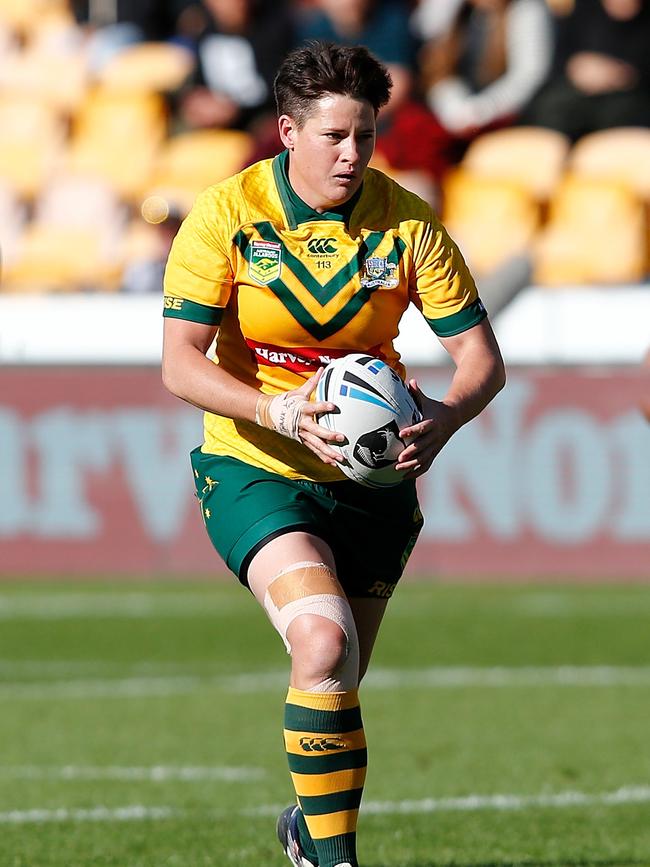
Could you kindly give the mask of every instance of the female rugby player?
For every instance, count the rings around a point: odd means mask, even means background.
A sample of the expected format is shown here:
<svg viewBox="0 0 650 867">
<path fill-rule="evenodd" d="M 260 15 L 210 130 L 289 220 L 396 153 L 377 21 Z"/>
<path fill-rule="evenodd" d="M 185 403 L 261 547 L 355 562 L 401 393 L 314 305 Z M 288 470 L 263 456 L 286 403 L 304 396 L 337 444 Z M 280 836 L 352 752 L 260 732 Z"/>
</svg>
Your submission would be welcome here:
<svg viewBox="0 0 650 867">
<path fill-rule="evenodd" d="M 465 261 L 428 204 L 367 164 L 374 150 L 376 114 L 389 98 L 391 83 L 387 70 L 365 49 L 314 42 L 291 52 L 279 70 L 275 83 L 279 130 L 285 150 L 273 159 L 259 162 L 201 194 L 175 239 L 166 268 L 163 379 L 169 391 L 205 411 L 205 441 L 190 456 L 207 533 L 223 560 L 263 607 L 292 657 L 284 723 L 285 744 L 297 800 L 278 819 L 278 838 L 295 867 L 357 867 L 356 830 L 368 755 L 357 694 L 387 605 L 422 525 L 415 484 L 453 433 L 480 412 L 504 385 L 505 373 L 499 350 Z M 398 459 L 405 480 L 391 489 L 369 490 L 344 477 L 335 445 L 340 436 L 318 425 L 317 415 L 335 410 L 334 404 L 311 400 L 321 368 L 331 359 L 356 351 L 380 357 L 404 377 L 405 370 L 393 345 L 402 313 L 415 303 L 454 362 L 456 372 L 443 400 L 430 399 L 409 379 L 424 419 L 400 433 L 414 438 Z M 217 335 L 217 358 L 205 356 Z"/>
</svg>

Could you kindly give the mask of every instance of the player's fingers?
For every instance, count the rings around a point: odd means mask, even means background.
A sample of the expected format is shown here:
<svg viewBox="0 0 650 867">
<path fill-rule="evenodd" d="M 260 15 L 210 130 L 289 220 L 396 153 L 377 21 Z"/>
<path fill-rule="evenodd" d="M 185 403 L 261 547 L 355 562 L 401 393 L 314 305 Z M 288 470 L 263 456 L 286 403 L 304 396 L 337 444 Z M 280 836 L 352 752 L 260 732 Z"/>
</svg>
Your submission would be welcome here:
<svg viewBox="0 0 650 867">
<path fill-rule="evenodd" d="M 337 412 L 338 408 L 334 403 L 323 401 L 315 401 L 310 403 L 303 408 L 303 415 L 312 417 Z"/>
<path fill-rule="evenodd" d="M 431 465 L 435 457 L 442 447 L 442 443 L 439 440 L 435 427 L 424 435 L 410 443 L 400 454 L 396 465 L 396 469 L 401 472 L 409 473 L 412 471 L 418 471 L 426 472 Z"/>
<path fill-rule="evenodd" d="M 300 436 L 303 444 L 313 452 L 325 463 L 336 466 L 343 461 L 343 456 L 337 451 L 328 446 L 323 440 L 311 433 L 306 432 Z"/>
<path fill-rule="evenodd" d="M 300 388 L 296 389 L 295 393 L 307 398 L 313 393 L 317 386 L 318 382 L 322 375 L 324 368 L 320 367 L 315 374 L 310 377 Z"/>
<path fill-rule="evenodd" d="M 332 431 L 313 420 L 306 415 L 301 419 L 300 431 L 301 435 L 307 433 L 321 440 L 329 442 L 337 442 L 341 443 L 345 441 L 345 436 L 339 432 Z"/>
<path fill-rule="evenodd" d="M 415 479 L 423 475 L 428 471 L 428 467 L 423 467 L 419 465 L 413 469 L 413 471 L 406 473 L 404 477 L 406 479 Z"/>
<path fill-rule="evenodd" d="M 404 474 L 404 478 L 415 478 L 427 472 L 431 465 L 435 456 L 433 453 L 428 455 L 418 455 L 412 459 L 395 465 L 396 470 Z"/>
<path fill-rule="evenodd" d="M 435 428 L 434 422 L 430 419 L 423 419 L 415 424 L 401 429 L 399 432 L 399 436 L 403 439 L 407 438 L 412 439 L 420 438 L 430 432 Z"/>
<path fill-rule="evenodd" d="M 415 401 L 421 412 L 422 410 L 424 394 L 420 389 L 416 379 L 413 378 L 408 381 L 407 386 L 408 389 Z"/>
</svg>

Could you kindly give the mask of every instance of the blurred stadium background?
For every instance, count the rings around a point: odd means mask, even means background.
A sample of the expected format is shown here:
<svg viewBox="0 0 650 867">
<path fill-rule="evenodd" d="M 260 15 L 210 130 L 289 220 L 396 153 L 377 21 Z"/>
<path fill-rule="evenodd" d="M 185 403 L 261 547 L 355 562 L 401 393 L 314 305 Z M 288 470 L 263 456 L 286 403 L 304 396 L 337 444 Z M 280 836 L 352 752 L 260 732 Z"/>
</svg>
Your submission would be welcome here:
<svg viewBox="0 0 650 867">
<path fill-rule="evenodd" d="M 270 127 L 272 59 L 316 24 L 352 12 L 391 10 L 413 35 L 417 16 L 460 1 L 368 4 L 367 0 L 271 4 L 250 0 L 71 3 L 66 0 L 0 0 L 0 239 L 3 265 L 0 287 L 0 441 L 0 571 L 4 574 L 187 573 L 219 571 L 193 508 L 185 454 L 200 437 L 200 415 L 166 396 L 159 384 L 160 290 L 165 254 L 180 220 L 199 190 L 278 148 Z M 399 91 L 406 75 L 411 95 L 380 126 L 377 162 L 433 200 L 472 265 L 510 367 L 510 385 L 486 414 L 453 441 L 421 487 L 428 527 L 410 571 L 426 575 L 557 576 L 646 579 L 650 577 L 650 428 L 638 408 L 650 402 L 644 356 L 650 347 L 649 221 L 650 193 L 650 127 L 620 127 L 593 131 L 574 141 L 556 129 L 506 123 L 468 137 L 443 171 L 423 161 L 416 172 L 385 142 L 404 116 L 415 123 L 426 109 L 421 58 L 429 40 L 413 37 L 410 57 L 387 58 Z M 247 45 L 260 73 L 258 101 L 237 96 L 245 77 L 224 73 L 225 96 L 197 75 L 210 38 L 220 47 Z M 438 394 L 448 374 L 442 351 L 416 314 L 407 313 L 398 342 L 406 363 Z M 220 120 L 195 115 L 186 106 L 205 92 L 228 100 L 233 112 Z M 552 3 L 547 12 L 556 14 L 572 4 Z"/>
<path fill-rule="evenodd" d="M 264 44 L 283 51 L 301 17 L 365 5 L 353 2 L 250 3 L 245 0 L 134 3 L 0 0 L 0 578 L 0 742 L 0 860 L 15 867 L 48 865 L 281 864 L 273 845 L 272 813 L 289 795 L 274 732 L 255 729 L 254 718 L 277 716 L 283 679 L 281 650 L 242 594 L 225 582 L 194 583 L 194 578 L 225 578 L 195 509 L 187 452 L 201 440 L 201 414 L 164 394 L 159 377 L 162 266 L 170 240 L 198 190 L 275 151 L 267 94 L 242 96 L 244 79 L 230 69 L 203 116 L 208 83 L 197 74 L 202 33 L 247 39 L 259 65 Z M 433 201 L 473 267 L 509 366 L 509 383 L 486 413 L 452 440 L 420 487 L 426 527 L 378 647 L 376 679 L 368 683 L 369 737 L 386 745 L 369 784 L 369 864 L 432 867 L 445 864 L 649 865 L 650 757 L 647 746 L 647 616 L 650 609 L 650 123 L 596 130 L 575 139 L 557 130 L 513 121 L 467 136 L 444 167 L 408 162 L 430 123 L 426 99 L 415 99 L 378 149 L 376 164 Z M 426 392 L 440 394 L 450 370 L 429 330 L 409 312 L 398 340 L 405 361 Z M 392 741 L 395 690 L 411 709 L 411 753 Z M 445 3 L 384 2 L 416 32 L 417 15 Z M 406 89 L 422 93 L 422 32 L 416 33 Z M 252 705 L 252 673 L 268 674 L 269 697 Z M 133 24 L 141 5 L 148 15 L 141 29 L 111 30 L 110 24 Z M 573 3 L 555 1 L 548 14 L 567 15 Z"/>
</svg>

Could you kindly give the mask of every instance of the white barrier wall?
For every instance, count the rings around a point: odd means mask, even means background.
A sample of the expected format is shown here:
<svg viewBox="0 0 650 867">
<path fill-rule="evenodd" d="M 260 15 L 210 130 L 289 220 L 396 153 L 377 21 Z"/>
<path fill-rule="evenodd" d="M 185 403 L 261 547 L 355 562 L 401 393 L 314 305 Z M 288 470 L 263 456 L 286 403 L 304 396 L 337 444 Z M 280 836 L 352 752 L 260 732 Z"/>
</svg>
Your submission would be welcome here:
<svg viewBox="0 0 650 867">
<path fill-rule="evenodd" d="M 513 364 L 638 364 L 650 345 L 650 285 L 552 290 L 529 287 L 523 291 L 492 321 L 507 362 Z M 162 321 L 162 302 L 160 297 L 92 294 L 61 296 L 0 296 L 0 364 L 103 363 L 158 364 L 160 356 Z M 444 361 L 445 354 L 417 310 L 410 308 L 405 314 L 396 344 L 407 364 L 437 364 Z"/>
</svg>

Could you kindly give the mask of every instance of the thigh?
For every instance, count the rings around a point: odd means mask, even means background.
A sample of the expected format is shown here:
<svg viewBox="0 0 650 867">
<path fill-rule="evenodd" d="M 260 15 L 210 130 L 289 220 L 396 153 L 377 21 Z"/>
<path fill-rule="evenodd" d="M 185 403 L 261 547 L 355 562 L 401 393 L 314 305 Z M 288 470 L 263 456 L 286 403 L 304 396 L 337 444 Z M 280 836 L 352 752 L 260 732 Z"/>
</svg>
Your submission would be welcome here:
<svg viewBox="0 0 650 867">
<path fill-rule="evenodd" d="M 258 602 L 263 605 L 267 590 L 269 585 L 279 573 L 301 563 L 324 563 L 335 575 L 336 569 L 333 553 L 325 541 L 313 533 L 301 531 L 293 531 L 276 537 L 268 541 L 251 559 L 247 572 L 247 583 Z M 345 596 L 338 582 L 331 588 L 336 595 Z"/>
</svg>

